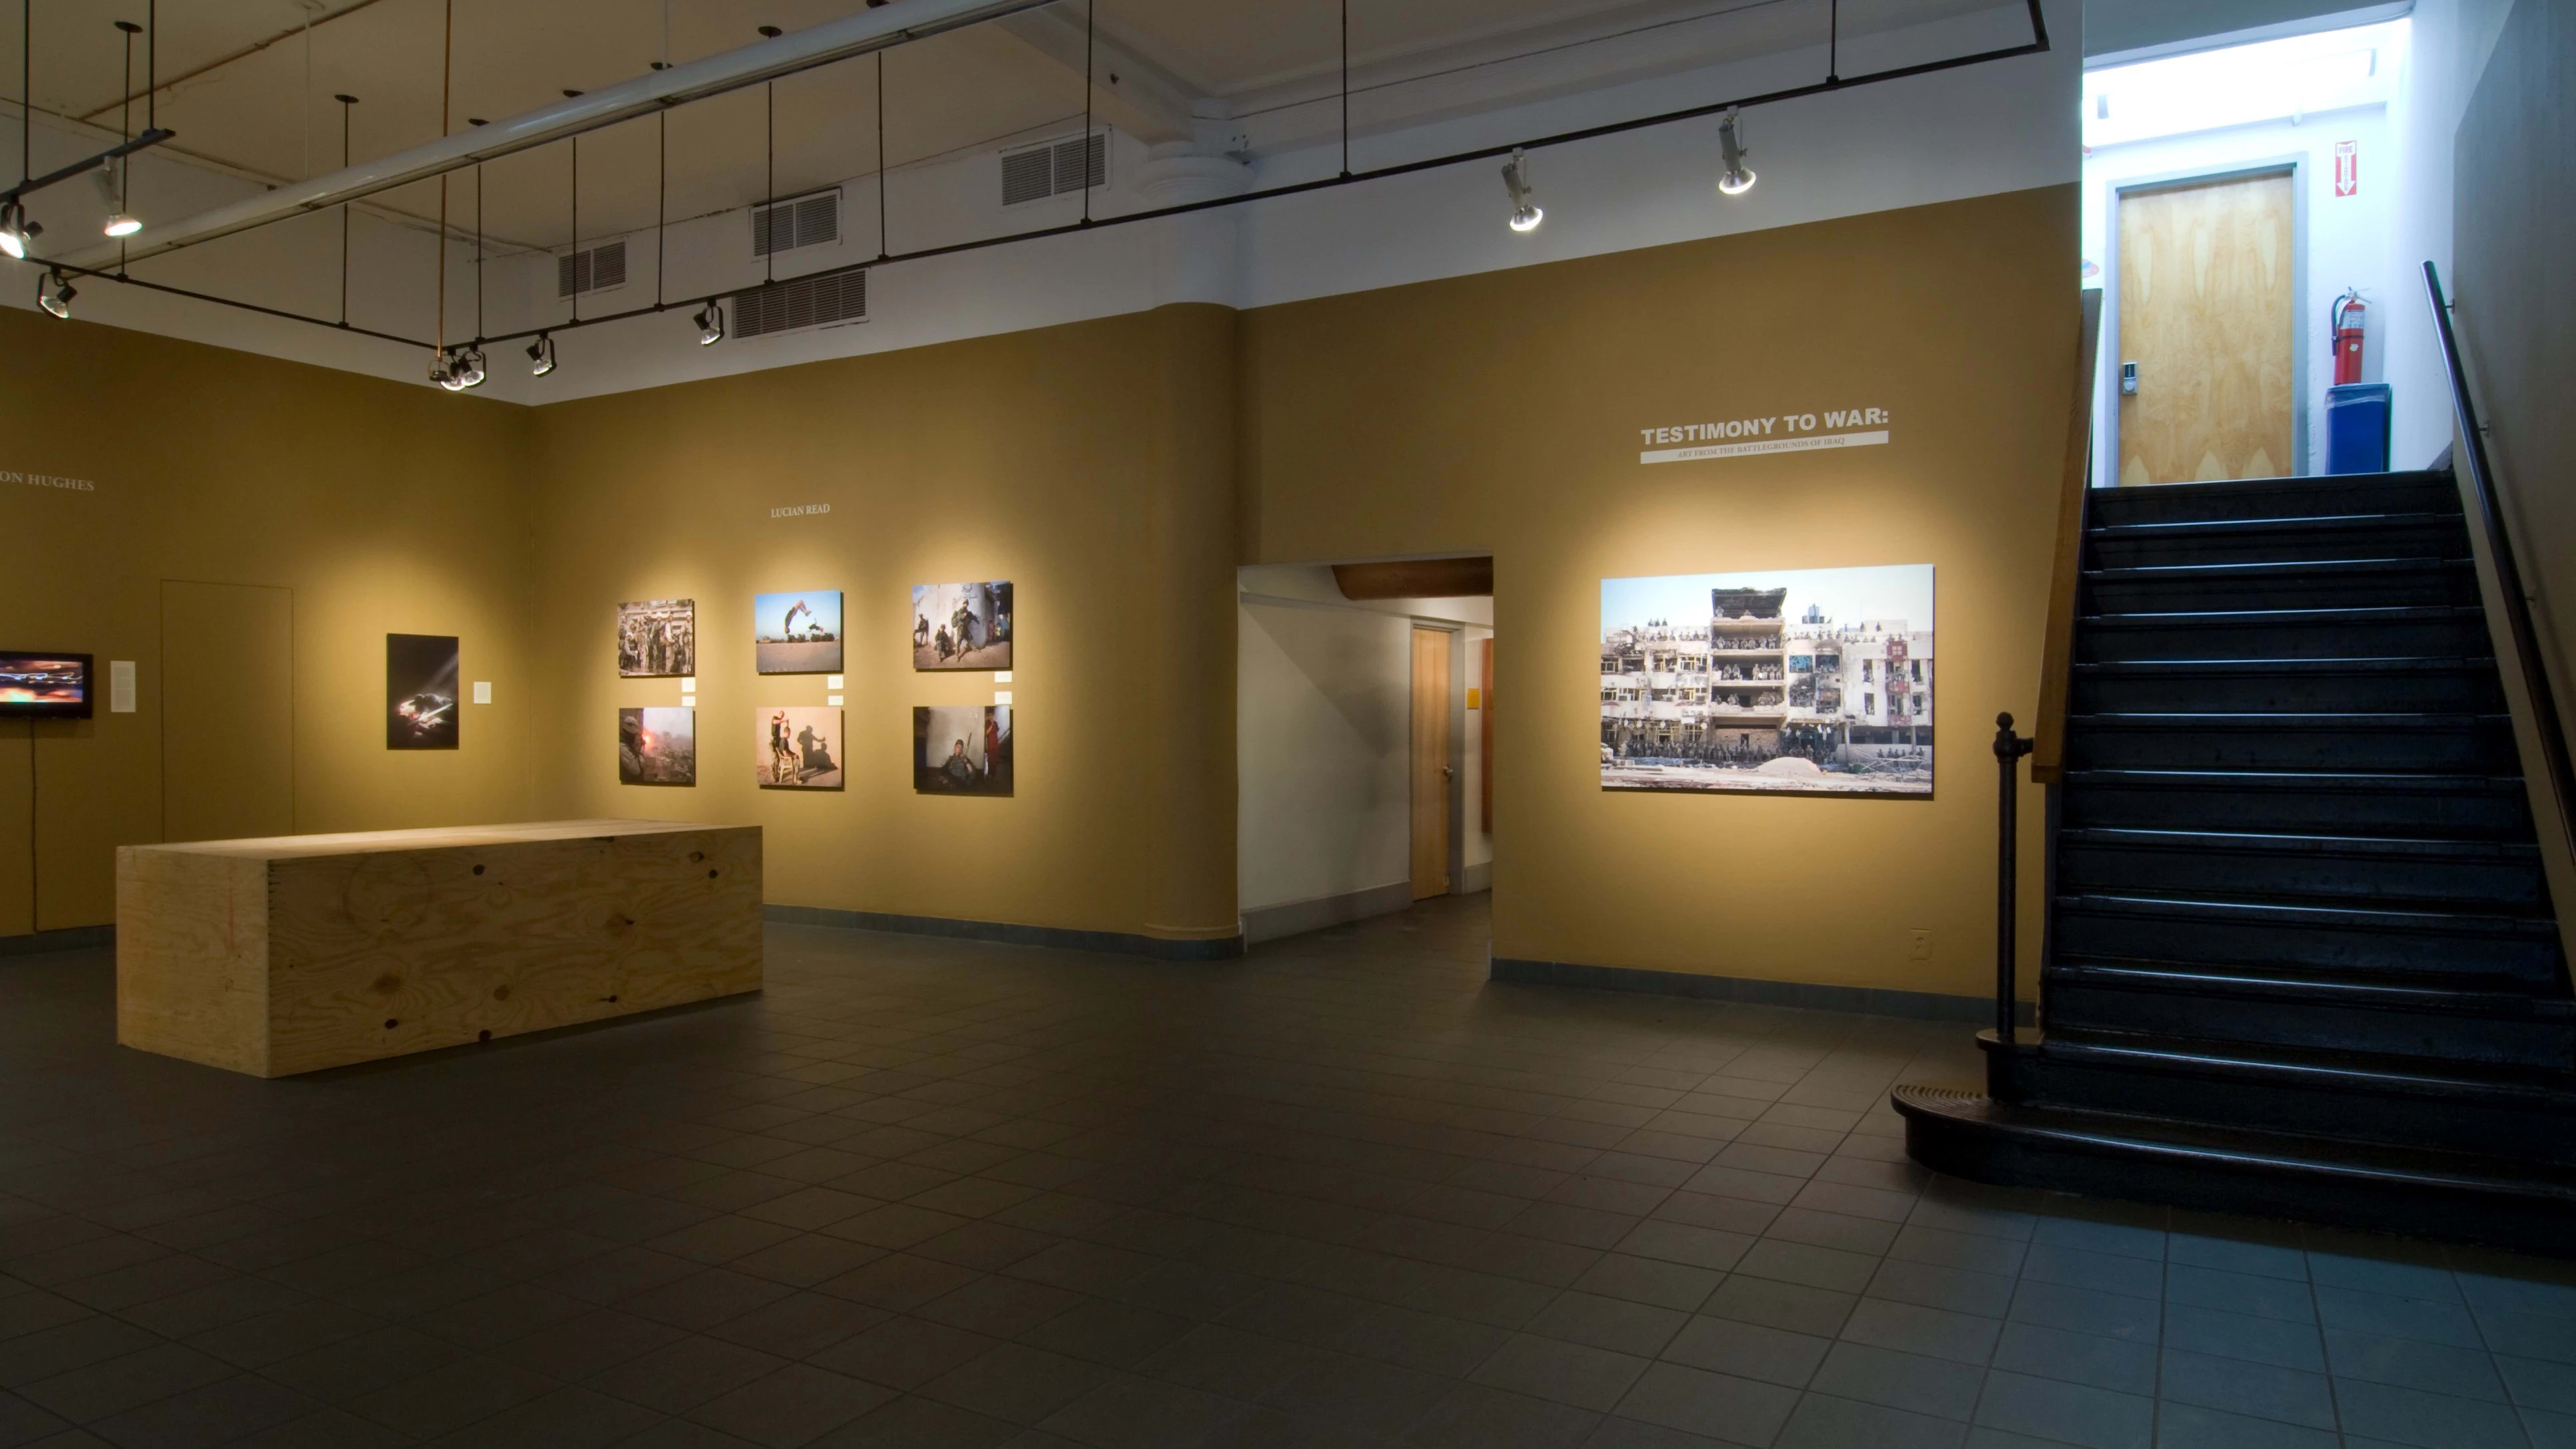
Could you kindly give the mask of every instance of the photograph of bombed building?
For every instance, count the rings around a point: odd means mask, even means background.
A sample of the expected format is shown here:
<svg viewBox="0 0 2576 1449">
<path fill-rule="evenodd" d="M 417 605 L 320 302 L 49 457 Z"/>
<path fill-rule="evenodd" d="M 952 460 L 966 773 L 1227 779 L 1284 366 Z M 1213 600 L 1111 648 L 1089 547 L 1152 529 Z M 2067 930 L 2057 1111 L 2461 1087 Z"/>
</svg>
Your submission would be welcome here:
<svg viewBox="0 0 2576 1449">
<path fill-rule="evenodd" d="M 459 638 L 452 636 L 387 635 L 386 679 L 387 748 L 395 750 L 459 749 Z"/>
<path fill-rule="evenodd" d="M 842 594 L 838 589 L 756 594 L 754 608 L 756 673 L 765 674 L 836 673 L 843 669 Z"/>
<path fill-rule="evenodd" d="M 1012 583 L 1001 581 L 912 586 L 912 638 L 915 670 L 1012 670 Z"/>
<path fill-rule="evenodd" d="M 618 666 L 621 677 L 689 677 L 697 674 L 694 652 L 694 601 L 685 599 L 626 602 L 618 604 Z"/>
<path fill-rule="evenodd" d="M 1928 564 L 1604 580 L 1602 588 L 1600 770 L 1604 790 L 1920 795 L 1932 793 L 1934 654 L 1933 567 Z"/>
<path fill-rule="evenodd" d="M 1012 705 L 916 707 L 913 711 L 913 759 L 917 793 L 1007 796 L 1014 794 L 1014 741 Z"/>
<path fill-rule="evenodd" d="M 694 708 L 645 707 L 619 709 L 619 778 L 622 785 L 695 785 L 694 732 Z"/>
</svg>

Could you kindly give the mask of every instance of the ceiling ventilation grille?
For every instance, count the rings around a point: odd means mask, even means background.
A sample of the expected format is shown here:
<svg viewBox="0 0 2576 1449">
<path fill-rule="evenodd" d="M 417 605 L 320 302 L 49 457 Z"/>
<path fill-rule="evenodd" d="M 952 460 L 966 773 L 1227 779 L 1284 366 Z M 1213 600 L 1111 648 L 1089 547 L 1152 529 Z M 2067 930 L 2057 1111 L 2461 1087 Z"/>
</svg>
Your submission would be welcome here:
<svg viewBox="0 0 2576 1449">
<path fill-rule="evenodd" d="M 1107 134 L 1095 132 L 1087 137 L 1070 137 L 1004 153 L 1001 158 L 1002 204 L 1007 207 L 1106 185 Z"/>
<path fill-rule="evenodd" d="M 818 326 L 867 320 L 867 270 L 852 270 L 790 280 L 735 294 L 731 299 L 732 329 L 736 337 L 746 338 Z"/>
<path fill-rule="evenodd" d="M 558 256 L 558 297 L 563 298 L 622 286 L 627 278 L 626 241 L 619 239 Z"/>
<path fill-rule="evenodd" d="M 840 192 L 833 190 L 756 206 L 752 209 L 753 255 L 764 256 L 799 248 L 840 241 Z"/>
</svg>

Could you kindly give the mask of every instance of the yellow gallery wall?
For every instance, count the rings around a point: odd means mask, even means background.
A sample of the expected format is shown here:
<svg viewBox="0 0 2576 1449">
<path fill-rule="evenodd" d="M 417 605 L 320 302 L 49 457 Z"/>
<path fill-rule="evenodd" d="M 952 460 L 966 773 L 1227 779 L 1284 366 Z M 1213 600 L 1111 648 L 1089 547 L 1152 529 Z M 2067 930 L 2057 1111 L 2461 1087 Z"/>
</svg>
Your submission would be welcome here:
<svg viewBox="0 0 2576 1449">
<path fill-rule="evenodd" d="M 0 578 L 0 649 L 62 649 L 95 654 L 101 698 L 95 719 L 36 724 L 30 792 L 28 724 L 0 721 L 0 936 L 102 924 L 113 919 L 113 846 L 158 839 L 163 820 L 162 651 L 164 579 L 291 590 L 292 697 L 245 691 L 243 717 L 277 716 L 292 729 L 291 821 L 302 832 L 525 818 L 534 681 L 523 652 L 531 578 L 526 464 L 532 419 L 525 410 L 295 363 L 12 309 L 0 309 L 0 353 L 12 361 L 0 401 L 0 471 L 91 483 L 87 489 L 0 483 L 0 536 L 10 540 Z M 385 633 L 457 634 L 465 677 L 495 682 L 494 705 L 465 708 L 456 752 L 388 752 L 383 740 Z M 104 697 L 111 658 L 137 662 L 137 711 L 110 714 Z M 210 768 L 188 782 L 202 800 L 249 787 L 231 771 Z"/>
<path fill-rule="evenodd" d="M 2062 186 L 1261 309 L 1242 318 L 1242 526 L 1247 562 L 1286 563 L 1473 550 L 1495 557 L 1496 714 L 1494 953 L 1503 957 L 1966 994 L 1992 989 L 1995 883 L 1994 713 L 2033 708 L 2077 327 L 2075 197 Z M 1936 787 L 1932 800 L 1606 793 L 1597 785 L 1599 584 L 1606 577 L 1929 562 L 1936 568 Z M 1875 406 L 1892 417 L 1886 447 L 1642 465 L 1641 428 Z M 2037 792 L 2027 790 L 2023 942 L 2036 950 L 2040 889 Z M 1933 931 L 1930 959 L 1913 958 L 1913 929 Z"/>
<path fill-rule="evenodd" d="M 760 824 L 771 903 L 1195 939 L 1234 935 L 1233 312 L 1195 305 L 895 353 L 822 362 L 539 409 L 537 665 L 559 688 L 540 752 L 538 797 L 546 814 L 642 816 Z M 844 594 L 844 788 L 836 792 L 759 788 L 754 777 L 761 711 L 825 704 L 826 676 L 756 674 L 750 609 L 756 592 L 837 590 Z M 616 710 L 680 703 L 679 681 L 616 676 L 615 604 L 659 597 L 697 601 L 697 786 L 623 786 L 617 781 Z M 990 704 L 997 687 L 1013 693 L 1016 795 L 1007 799 L 916 796 L 910 762 L 913 706 Z M 1015 677 L 912 669 L 910 587 L 978 579 L 1014 583 Z"/>
</svg>

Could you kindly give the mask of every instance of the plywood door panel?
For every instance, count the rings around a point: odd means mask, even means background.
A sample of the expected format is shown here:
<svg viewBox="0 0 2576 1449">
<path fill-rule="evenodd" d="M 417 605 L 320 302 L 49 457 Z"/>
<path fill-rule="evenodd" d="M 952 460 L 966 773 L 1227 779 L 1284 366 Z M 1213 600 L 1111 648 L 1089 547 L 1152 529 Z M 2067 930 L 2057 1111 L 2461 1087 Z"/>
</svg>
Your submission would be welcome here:
<svg viewBox="0 0 2576 1449">
<path fill-rule="evenodd" d="M 2119 206 L 2119 361 L 2138 364 L 2138 391 L 2119 398 L 2120 483 L 2129 484 L 2281 476 L 2297 467 L 2293 453 L 2294 197 L 2290 173 L 2275 173 L 2122 195 Z"/>
<path fill-rule="evenodd" d="M 265 837 L 293 832 L 293 652 L 292 591 L 282 588 L 165 580 L 162 585 L 163 840 L 180 841 Z"/>
<path fill-rule="evenodd" d="M 1411 809 L 1411 895 L 1416 899 L 1448 893 L 1451 803 L 1454 769 L 1449 757 L 1450 689 L 1450 635 L 1446 631 L 1416 628 L 1412 634 Z"/>
</svg>

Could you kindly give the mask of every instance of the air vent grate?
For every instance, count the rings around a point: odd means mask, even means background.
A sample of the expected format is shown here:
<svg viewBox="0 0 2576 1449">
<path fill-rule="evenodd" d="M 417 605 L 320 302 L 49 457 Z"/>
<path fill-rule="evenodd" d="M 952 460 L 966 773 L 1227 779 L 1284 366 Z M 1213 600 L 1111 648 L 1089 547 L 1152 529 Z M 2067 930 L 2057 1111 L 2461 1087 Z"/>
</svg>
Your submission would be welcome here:
<svg viewBox="0 0 2576 1449">
<path fill-rule="evenodd" d="M 796 279 L 735 294 L 730 301 L 733 335 L 745 338 L 824 325 L 867 320 L 867 270 L 856 270 Z"/>
<path fill-rule="evenodd" d="M 622 286 L 626 280 L 626 241 L 619 239 L 558 256 L 558 297 L 563 298 Z"/>
<path fill-rule="evenodd" d="M 795 249 L 840 241 L 840 192 L 833 190 L 752 208 L 753 255 L 764 256 Z"/>
<path fill-rule="evenodd" d="M 1087 137 L 1071 137 L 1009 152 L 1001 157 L 1003 205 L 1007 207 L 1106 185 L 1107 134 L 1095 133 Z"/>
</svg>

